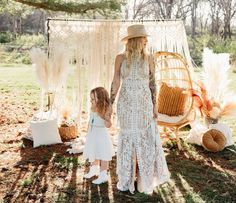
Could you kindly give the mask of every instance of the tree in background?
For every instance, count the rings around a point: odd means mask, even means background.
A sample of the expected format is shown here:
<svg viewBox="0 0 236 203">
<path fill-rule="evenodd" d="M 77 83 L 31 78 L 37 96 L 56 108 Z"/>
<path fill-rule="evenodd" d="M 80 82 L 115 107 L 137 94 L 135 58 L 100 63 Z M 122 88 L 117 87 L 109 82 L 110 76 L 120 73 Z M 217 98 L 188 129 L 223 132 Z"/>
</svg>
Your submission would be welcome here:
<svg viewBox="0 0 236 203">
<path fill-rule="evenodd" d="M 11 25 L 14 36 L 16 36 L 17 33 L 22 33 L 22 19 L 24 19 L 30 14 L 33 12 L 33 9 L 28 7 L 29 6 L 22 5 L 22 4 L 11 1 L 5 0 L 1 0 L 0 3 L 0 14 L 5 14 L 9 15 L 12 20 Z"/>
<path fill-rule="evenodd" d="M 211 34 L 216 34 L 217 36 L 220 32 L 220 14 L 221 10 L 219 4 L 214 0 L 209 0 L 210 8 L 210 14 L 209 14 L 211 18 Z"/>
<path fill-rule="evenodd" d="M 236 0 L 216 0 L 217 3 L 222 10 L 223 14 L 223 20 L 224 24 L 223 29 L 223 37 L 224 39 L 229 38 L 231 39 L 232 34 L 231 29 L 231 22 L 233 17 L 235 16 L 236 12 Z"/>
<path fill-rule="evenodd" d="M 15 35 L 23 33 L 44 33 L 44 25 L 46 18 L 51 17 L 61 16 L 66 17 L 89 18 L 116 18 L 121 11 L 121 5 L 123 4 L 123 0 L 95 0 L 83 1 L 69 0 L 71 1 L 65 0 L 0 0 L 0 31 L 4 32 L 9 31 Z"/>
<path fill-rule="evenodd" d="M 71 1 L 65 0 L 13 0 L 13 1 L 28 5 L 29 6 L 34 6 L 32 7 L 48 10 L 55 11 L 59 11 L 68 13 L 85 14 L 92 11 L 93 11 L 94 14 L 96 12 L 103 16 L 107 17 L 113 13 L 111 12 L 120 12 L 121 10 L 121 4 L 124 2 L 121 0 L 93 0 L 85 1 L 69 0 Z"/>
<path fill-rule="evenodd" d="M 191 3 L 187 0 L 143 0 L 137 1 L 139 0 L 134 0 L 132 5 L 128 4 L 127 3 L 126 10 L 126 20 L 129 16 L 133 19 L 141 19 L 153 17 L 151 18 L 155 19 L 182 19 L 184 22 L 190 10 Z M 130 10 L 132 14 L 128 13 Z"/>
<path fill-rule="evenodd" d="M 210 31 L 214 35 L 222 35 L 223 39 L 231 38 L 232 34 L 231 24 L 232 20 L 235 16 L 236 10 L 236 0 L 135 0 L 131 1 L 128 1 L 125 10 L 125 15 L 126 19 L 137 19 L 139 20 L 147 18 L 150 19 L 181 19 L 185 22 L 188 20 L 191 26 L 191 35 L 194 39 L 198 33 L 202 34 Z M 206 12 L 210 13 L 206 19 Z"/>
</svg>

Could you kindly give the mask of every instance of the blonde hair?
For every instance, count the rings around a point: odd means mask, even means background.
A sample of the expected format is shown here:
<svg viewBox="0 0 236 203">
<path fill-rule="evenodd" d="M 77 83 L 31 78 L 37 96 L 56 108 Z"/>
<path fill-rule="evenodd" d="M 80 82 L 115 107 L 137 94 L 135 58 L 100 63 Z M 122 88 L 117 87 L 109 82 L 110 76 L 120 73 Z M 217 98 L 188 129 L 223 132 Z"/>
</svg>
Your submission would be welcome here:
<svg viewBox="0 0 236 203">
<path fill-rule="evenodd" d="M 142 39 L 147 37 L 135 37 L 137 38 L 132 38 L 127 40 L 125 54 L 127 61 L 127 74 L 128 74 L 130 70 L 130 66 L 132 63 L 134 58 L 137 58 L 141 60 L 141 68 L 143 65 L 144 61 L 148 60 L 147 59 L 147 55 L 145 47 L 147 47 L 143 44 Z"/>
<path fill-rule="evenodd" d="M 103 119 L 106 113 L 109 109 L 110 105 L 109 95 L 106 89 L 102 87 L 98 87 L 93 89 L 92 89 L 90 93 L 91 94 L 93 94 L 96 99 L 96 109 L 99 115 L 100 115 Z"/>
</svg>

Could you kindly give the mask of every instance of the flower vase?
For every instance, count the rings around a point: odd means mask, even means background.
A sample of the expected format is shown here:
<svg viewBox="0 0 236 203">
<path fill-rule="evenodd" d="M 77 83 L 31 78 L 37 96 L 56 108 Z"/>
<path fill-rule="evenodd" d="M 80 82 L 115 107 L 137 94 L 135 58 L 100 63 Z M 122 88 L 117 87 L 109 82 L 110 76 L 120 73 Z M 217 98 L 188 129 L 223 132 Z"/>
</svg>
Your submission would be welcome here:
<svg viewBox="0 0 236 203">
<path fill-rule="evenodd" d="M 55 94 L 54 92 L 47 92 L 46 94 L 47 98 L 46 111 L 52 111 L 53 106 L 54 102 Z"/>
<path fill-rule="evenodd" d="M 205 117 L 205 124 L 208 129 L 211 124 L 215 124 L 218 123 L 218 118 Z"/>
</svg>

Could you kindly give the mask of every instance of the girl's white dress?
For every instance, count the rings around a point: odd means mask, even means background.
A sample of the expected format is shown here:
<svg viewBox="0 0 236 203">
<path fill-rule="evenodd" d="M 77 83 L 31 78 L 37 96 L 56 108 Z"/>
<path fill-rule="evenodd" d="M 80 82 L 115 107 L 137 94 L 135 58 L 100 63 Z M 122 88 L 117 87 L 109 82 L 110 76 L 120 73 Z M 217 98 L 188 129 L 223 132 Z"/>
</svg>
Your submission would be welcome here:
<svg viewBox="0 0 236 203">
<path fill-rule="evenodd" d="M 91 112 L 90 115 L 88 131 L 86 138 L 86 141 L 83 153 L 83 157 L 91 162 L 98 160 L 108 161 L 112 160 L 112 156 L 114 156 L 113 144 L 112 143 L 111 138 L 108 132 L 108 130 L 105 126 L 105 120 L 100 117 L 96 112 Z"/>
</svg>

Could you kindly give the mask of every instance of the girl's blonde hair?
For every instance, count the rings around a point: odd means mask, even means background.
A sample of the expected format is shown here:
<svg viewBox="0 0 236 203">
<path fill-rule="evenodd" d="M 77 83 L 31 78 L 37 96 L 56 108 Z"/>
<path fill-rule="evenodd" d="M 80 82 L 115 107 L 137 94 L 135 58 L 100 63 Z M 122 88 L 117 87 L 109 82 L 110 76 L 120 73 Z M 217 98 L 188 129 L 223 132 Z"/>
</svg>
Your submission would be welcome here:
<svg viewBox="0 0 236 203">
<path fill-rule="evenodd" d="M 92 89 L 90 93 L 91 94 L 93 94 L 95 98 L 96 104 L 96 109 L 98 113 L 101 117 L 104 117 L 106 113 L 109 109 L 110 105 L 109 95 L 106 89 L 102 87 L 98 87 L 93 89 Z"/>
<path fill-rule="evenodd" d="M 144 61 L 148 60 L 147 59 L 147 54 L 145 48 L 145 46 L 142 41 L 143 38 L 147 38 L 145 37 L 135 37 L 137 38 L 132 38 L 127 40 L 125 54 L 127 61 L 127 70 L 129 73 L 130 65 L 131 65 L 134 58 L 142 59 L 141 60 L 141 68 L 143 65 Z"/>
</svg>

